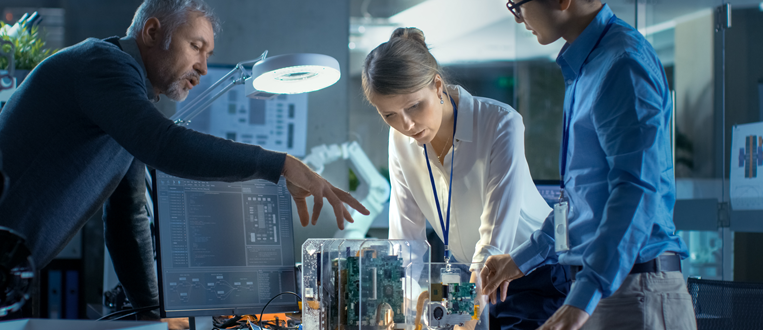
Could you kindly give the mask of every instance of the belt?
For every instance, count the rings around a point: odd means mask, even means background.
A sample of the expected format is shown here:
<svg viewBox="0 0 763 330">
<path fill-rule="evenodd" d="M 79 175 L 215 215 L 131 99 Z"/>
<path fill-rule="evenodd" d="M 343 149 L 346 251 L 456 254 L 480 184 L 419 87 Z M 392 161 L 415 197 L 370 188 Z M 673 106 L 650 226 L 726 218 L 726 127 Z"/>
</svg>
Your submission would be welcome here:
<svg viewBox="0 0 763 330">
<path fill-rule="evenodd" d="M 628 274 L 659 272 L 681 271 L 681 260 L 679 256 L 672 252 L 667 252 L 656 258 L 643 263 L 636 263 Z M 575 281 L 577 272 L 582 271 L 583 267 L 574 265 L 570 266 L 571 272 L 571 279 Z"/>
</svg>

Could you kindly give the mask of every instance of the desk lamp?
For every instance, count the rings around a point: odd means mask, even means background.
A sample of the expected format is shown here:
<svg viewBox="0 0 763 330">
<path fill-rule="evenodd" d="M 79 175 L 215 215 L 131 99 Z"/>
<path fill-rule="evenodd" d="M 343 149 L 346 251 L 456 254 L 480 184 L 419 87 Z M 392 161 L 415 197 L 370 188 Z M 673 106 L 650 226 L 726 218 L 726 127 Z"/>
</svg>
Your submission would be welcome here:
<svg viewBox="0 0 763 330">
<path fill-rule="evenodd" d="M 245 95 L 250 98 L 261 99 L 270 99 L 280 94 L 296 94 L 316 91 L 331 86 L 339 80 L 341 75 L 338 61 L 329 55 L 303 53 L 280 55 L 267 58 L 267 49 L 259 58 L 238 63 L 233 69 L 170 118 L 178 125 L 188 125 L 191 119 L 208 107 L 218 98 L 237 85 L 245 84 L 246 88 Z M 228 81 L 231 82 L 217 93 L 205 100 L 216 88 Z M 247 65 L 252 65 L 251 71 L 246 69 Z"/>
</svg>

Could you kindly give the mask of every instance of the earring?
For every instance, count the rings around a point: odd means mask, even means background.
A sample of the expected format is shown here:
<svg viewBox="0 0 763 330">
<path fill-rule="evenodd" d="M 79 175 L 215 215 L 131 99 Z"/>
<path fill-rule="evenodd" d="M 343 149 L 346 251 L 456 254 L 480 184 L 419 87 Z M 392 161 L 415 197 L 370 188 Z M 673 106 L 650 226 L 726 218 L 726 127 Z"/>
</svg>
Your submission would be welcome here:
<svg viewBox="0 0 763 330">
<path fill-rule="evenodd" d="M 444 104 L 444 101 L 442 97 L 440 97 L 440 104 Z"/>
</svg>

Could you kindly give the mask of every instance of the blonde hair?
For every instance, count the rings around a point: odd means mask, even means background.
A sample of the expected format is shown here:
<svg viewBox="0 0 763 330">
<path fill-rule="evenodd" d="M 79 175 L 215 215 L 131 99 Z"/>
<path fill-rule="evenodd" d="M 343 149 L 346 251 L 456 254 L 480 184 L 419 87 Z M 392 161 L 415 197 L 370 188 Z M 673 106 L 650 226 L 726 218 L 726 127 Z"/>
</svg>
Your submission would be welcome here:
<svg viewBox="0 0 763 330">
<path fill-rule="evenodd" d="M 423 32 L 416 28 L 410 27 L 408 28 L 397 28 L 392 34 L 388 42 L 383 43 L 369 53 L 365 60 L 362 76 L 362 84 L 365 96 L 369 101 L 373 95 L 397 95 L 414 93 L 432 84 L 437 74 L 445 82 L 443 71 L 428 49 Z"/>
</svg>

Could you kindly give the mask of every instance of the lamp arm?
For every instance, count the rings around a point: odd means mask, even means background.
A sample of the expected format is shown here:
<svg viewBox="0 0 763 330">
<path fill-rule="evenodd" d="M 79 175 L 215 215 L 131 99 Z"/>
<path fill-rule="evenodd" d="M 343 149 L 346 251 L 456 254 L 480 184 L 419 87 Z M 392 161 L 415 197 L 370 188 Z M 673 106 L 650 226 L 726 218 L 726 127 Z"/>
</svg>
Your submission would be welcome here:
<svg viewBox="0 0 763 330">
<path fill-rule="evenodd" d="M 233 69 L 195 98 L 188 104 L 170 118 L 178 124 L 186 124 L 202 110 L 206 109 L 211 103 L 234 86 L 239 84 L 243 84 L 247 78 L 252 74 L 246 70 L 245 66 L 254 64 L 265 59 L 269 51 L 265 50 L 258 58 L 251 60 L 237 63 Z M 222 84 L 230 79 L 235 73 L 239 73 L 240 75 L 234 82 L 233 86 L 229 85 L 221 92 L 214 96 L 199 108 L 196 108 L 197 105 Z"/>
<path fill-rule="evenodd" d="M 252 65 L 258 62 L 263 60 L 267 57 L 268 51 L 269 50 L 265 50 L 258 58 L 251 60 L 239 62 L 237 65 L 237 67 L 241 66 L 242 67 L 246 65 Z"/>
<path fill-rule="evenodd" d="M 188 113 L 192 112 L 195 107 L 210 94 L 219 86 L 223 83 L 229 80 L 235 73 L 238 73 L 242 70 L 237 66 L 229 72 L 224 76 L 191 101 L 173 116 L 170 119 L 177 122 L 179 121 L 182 122 L 186 119 Z"/>
<path fill-rule="evenodd" d="M 179 125 L 188 125 L 191 119 L 195 118 L 197 115 L 207 108 L 217 99 L 224 94 L 237 85 L 241 85 L 245 82 L 245 78 L 240 78 L 233 81 L 217 93 L 209 98 L 208 100 L 199 106 L 192 109 L 189 109 L 184 113 L 173 116 L 175 123 Z"/>
</svg>

